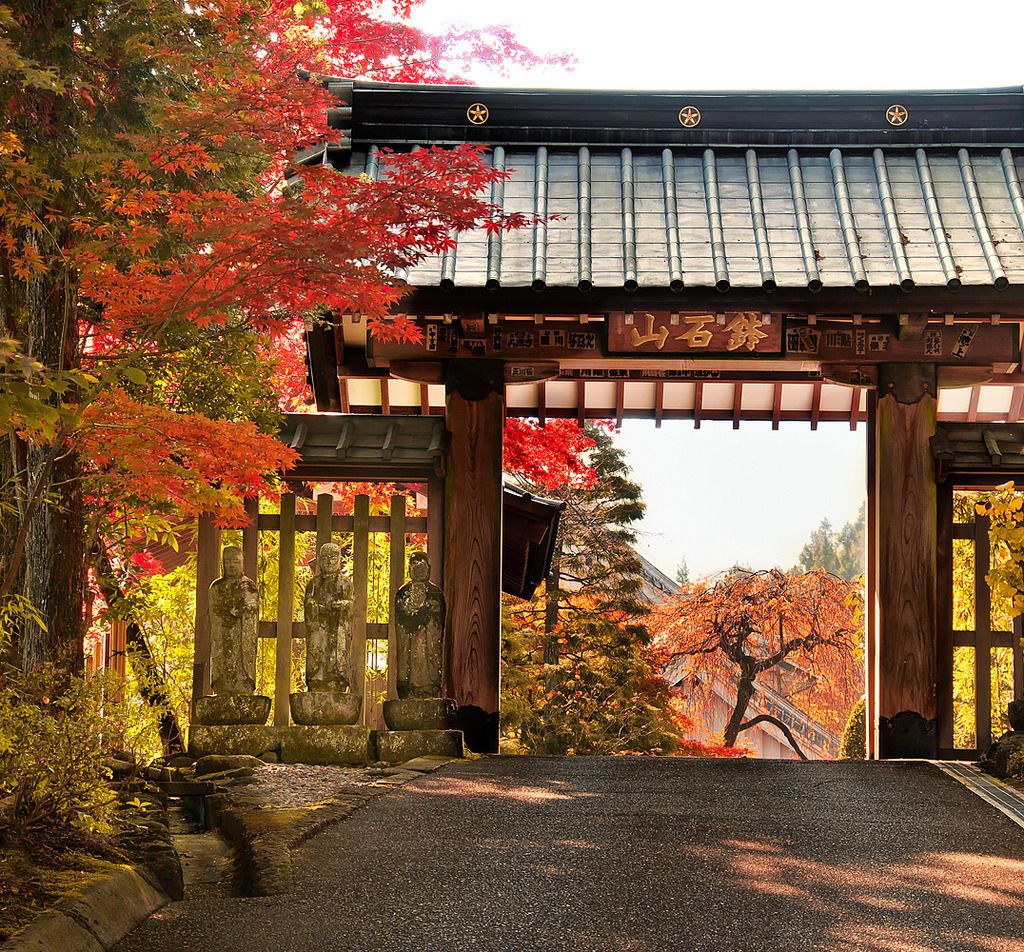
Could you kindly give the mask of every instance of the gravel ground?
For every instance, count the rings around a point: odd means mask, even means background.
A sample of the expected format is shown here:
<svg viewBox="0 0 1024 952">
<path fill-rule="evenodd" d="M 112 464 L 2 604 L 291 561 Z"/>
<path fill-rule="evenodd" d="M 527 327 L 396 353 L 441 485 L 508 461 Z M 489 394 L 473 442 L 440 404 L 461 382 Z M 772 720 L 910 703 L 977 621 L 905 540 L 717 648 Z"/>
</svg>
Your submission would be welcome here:
<svg viewBox="0 0 1024 952">
<path fill-rule="evenodd" d="M 1024 950 L 1024 831 L 932 766 L 924 764 L 812 763 L 614 758 L 492 758 L 443 769 L 398 788 L 312 840 L 295 854 L 297 890 L 289 896 L 176 903 L 158 913 L 115 948 L 120 952 L 282 952 L 500 950 L 751 950 Z"/>
<path fill-rule="evenodd" d="M 288 809 L 329 800 L 346 787 L 388 784 L 390 774 L 379 768 L 349 768 L 333 766 L 291 765 L 268 764 L 257 769 L 256 774 L 245 783 L 244 790 L 247 798 L 257 799 L 275 808 Z"/>
</svg>

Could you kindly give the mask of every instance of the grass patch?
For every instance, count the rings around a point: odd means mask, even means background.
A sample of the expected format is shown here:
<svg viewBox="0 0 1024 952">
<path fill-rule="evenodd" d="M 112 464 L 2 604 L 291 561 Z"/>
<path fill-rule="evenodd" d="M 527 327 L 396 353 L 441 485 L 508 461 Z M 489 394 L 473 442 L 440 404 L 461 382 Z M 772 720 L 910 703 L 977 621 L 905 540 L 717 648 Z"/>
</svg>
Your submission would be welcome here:
<svg viewBox="0 0 1024 952">
<path fill-rule="evenodd" d="M 27 926 L 38 914 L 53 906 L 61 898 L 78 893 L 88 886 L 110 875 L 123 867 L 119 864 L 82 853 L 71 851 L 43 859 L 33 854 L 22 844 L 8 840 L 0 846 L 0 943 Z"/>
</svg>

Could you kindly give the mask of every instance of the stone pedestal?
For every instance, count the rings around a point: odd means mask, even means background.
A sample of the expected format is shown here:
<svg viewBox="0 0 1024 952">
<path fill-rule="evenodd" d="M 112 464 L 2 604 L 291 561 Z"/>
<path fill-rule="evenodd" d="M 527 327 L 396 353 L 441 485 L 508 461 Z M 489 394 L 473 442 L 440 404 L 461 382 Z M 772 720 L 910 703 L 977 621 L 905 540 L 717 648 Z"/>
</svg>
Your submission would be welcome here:
<svg viewBox="0 0 1024 952">
<path fill-rule="evenodd" d="M 457 709 L 454 700 L 447 698 L 408 698 L 384 701 L 383 713 L 386 724 L 391 732 L 448 731 L 456 726 Z"/>
<path fill-rule="evenodd" d="M 361 710 L 362 697 L 351 694 L 325 691 L 309 691 L 290 695 L 291 717 L 297 725 L 353 725 L 358 721 Z"/>
<path fill-rule="evenodd" d="M 419 757 L 430 756 L 450 758 L 460 758 L 464 756 L 463 734 L 459 730 L 403 730 L 401 731 L 376 731 L 377 751 L 378 759 L 390 764 L 402 763 Z"/>
<path fill-rule="evenodd" d="M 372 758 L 371 736 L 369 728 L 355 725 L 297 725 L 279 732 L 282 763 L 298 763 L 324 765 L 358 766 L 368 763 Z"/>
<path fill-rule="evenodd" d="M 272 727 L 239 724 L 219 725 L 194 724 L 190 729 L 188 746 L 190 755 L 197 758 L 211 754 L 224 754 L 229 755 L 246 754 L 258 757 L 271 752 L 277 752 L 280 742 L 280 731 Z"/>
<path fill-rule="evenodd" d="M 226 694 L 199 698 L 195 703 L 194 723 L 198 725 L 265 725 L 271 708 L 271 699 L 265 696 L 238 694 Z"/>
</svg>

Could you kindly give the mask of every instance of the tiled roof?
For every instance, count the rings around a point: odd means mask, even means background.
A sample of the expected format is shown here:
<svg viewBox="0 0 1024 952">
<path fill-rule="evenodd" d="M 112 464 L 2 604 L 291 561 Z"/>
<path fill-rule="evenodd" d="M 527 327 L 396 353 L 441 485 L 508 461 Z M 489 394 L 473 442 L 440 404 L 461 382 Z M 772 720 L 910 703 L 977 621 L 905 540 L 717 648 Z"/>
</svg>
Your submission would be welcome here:
<svg viewBox="0 0 1024 952">
<path fill-rule="evenodd" d="M 557 217 L 540 226 L 489 237 L 481 231 L 460 235 L 454 252 L 421 263 L 407 277 L 417 287 L 673 289 L 844 289 L 985 287 L 1000 289 L 1024 282 L 1024 150 L 977 148 L 770 149 L 503 146 L 495 144 L 490 160 L 511 172 L 511 180 L 494 188 L 491 200 L 506 210 Z M 380 151 L 373 146 L 347 154 L 344 170 L 381 175 Z"/>
</svg>

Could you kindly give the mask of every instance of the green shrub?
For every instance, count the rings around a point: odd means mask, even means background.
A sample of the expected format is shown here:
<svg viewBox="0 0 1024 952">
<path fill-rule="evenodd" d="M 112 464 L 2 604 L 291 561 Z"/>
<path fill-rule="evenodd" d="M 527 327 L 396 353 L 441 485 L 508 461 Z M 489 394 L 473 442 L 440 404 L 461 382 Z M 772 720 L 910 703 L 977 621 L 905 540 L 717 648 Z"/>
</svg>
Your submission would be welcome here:
<svg viewBox="0 0 1024 952">
<path fill-rule="evenodd" d="M 110 773 L 104 765 L 103 679 L 88 681 L 46 671 L 28 677 L 10 669 L 0 672 L 0 833 L 16 832 L 29 839 L 38 838 L 51 842 L 63 833 L 102 833 L 109 829 L 108 823 L 115 797 L 107 782 Z"/>
<path fill-rule="evenodd" d="M 842 735 L 838 757 L 842 759 L 866 759 L 866 702 L 862 697 L 852 708 Z"/>
</svg>

